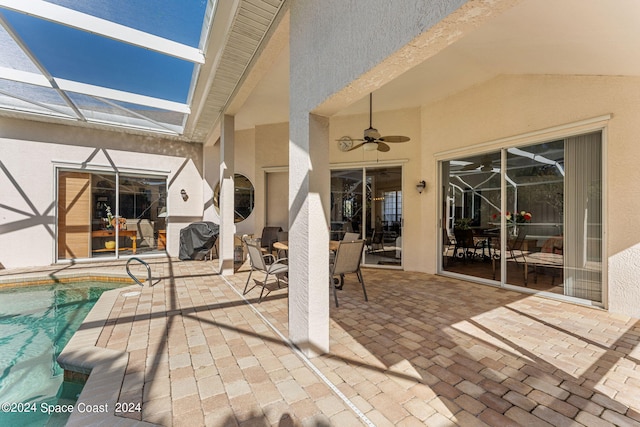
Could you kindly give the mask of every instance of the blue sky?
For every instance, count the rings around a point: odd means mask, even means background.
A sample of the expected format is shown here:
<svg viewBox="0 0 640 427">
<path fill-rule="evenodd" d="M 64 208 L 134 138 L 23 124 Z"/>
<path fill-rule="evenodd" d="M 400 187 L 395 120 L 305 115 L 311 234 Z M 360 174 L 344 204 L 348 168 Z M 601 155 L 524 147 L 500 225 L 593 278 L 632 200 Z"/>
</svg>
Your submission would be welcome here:
<svg viewBox="0 0 640 427">
<path fill-rule="evenodd" d="M 194 67 L 192 63 L 151 51 L 22 14 L 3 10 L 6 18 L 40 61 L 54 77 L 62 78 L 169 100 L 177 102 L 186 103 Z M 135 0 L 87 1 L 55 0 L 50 2 L 104 18 L 186 44 L 197 48 L 199 42 L 206 2 L 202 0 L 166 0 L 148 1 Z"/>
<path fill-rule="evenodd" d="M 48 0 L 48 2 L 115 22 L 188 45 L 194 47 L 198 47 L 204 14 L 208 0 L 66 0 Z"/>
</svg>

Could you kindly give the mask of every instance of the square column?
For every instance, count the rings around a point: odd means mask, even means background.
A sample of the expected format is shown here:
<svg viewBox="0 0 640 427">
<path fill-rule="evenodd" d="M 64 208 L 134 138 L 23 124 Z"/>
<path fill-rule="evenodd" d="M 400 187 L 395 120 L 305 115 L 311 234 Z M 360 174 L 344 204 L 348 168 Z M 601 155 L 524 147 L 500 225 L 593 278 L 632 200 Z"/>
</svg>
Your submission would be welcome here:
<svg viewBox="0 0 640 427">
<path fill-rule="evenodd" d="M 289 156 L 290 160 L 289 175 L 289 337 L 306 355 L 313 356 L 329 352 L 329 243 L 328 220 L 330 208 L 329 138 L 329 122 L 327 118 L 311 114 L 302 114 L 293 116 L 290 129 Z"/>
<path fill-rule="evenodd" d="M 224 115 L 221 128 L 220 151 L 220 194 L 219 205 L 220 211 L 219 248 L 220 273 L 223 275 L 232 275 L 234 272 L 234 235 L 236 230 L 234 220 L 234 136 L 235 132 L 234 125 L 234 116 Z"/>
</svg>

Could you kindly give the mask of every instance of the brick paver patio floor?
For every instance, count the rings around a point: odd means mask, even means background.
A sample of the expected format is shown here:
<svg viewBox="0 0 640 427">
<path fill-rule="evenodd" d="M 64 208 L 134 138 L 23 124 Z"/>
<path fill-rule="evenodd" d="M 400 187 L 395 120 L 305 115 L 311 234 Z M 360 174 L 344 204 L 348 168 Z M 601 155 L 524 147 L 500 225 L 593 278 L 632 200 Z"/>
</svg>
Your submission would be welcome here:
<svg viewBox="0 0 640 427">
<path fill-rule="evenodd" d="M 142 401 L 142 413 L 130 415 L 151 423 L 180 426 L 254 426 L 277 425 L 341 426 L 364 425 L 389 426 L 580 426 L 640 426 L 640 320 L 596 309 L 434 275 L 377 269 L 363 270 L 370 302 L 365 303 L 356 277 L 348 277 L 343 290 L 339 292 L 340 308 L 334 307 L 331 299 L 330 353 L 307 361 L 282 338 L 287 336 L 287 289 L 275 290 L 257 304 L 258 287 L 248 294 L 248 303 L 240 297 L 248 271 L 246 267 L 226 279 L 215 274 L 216 262 L 150 260 L 155 286 L 143 288 L 140 296 L 119 295 L 96 346 L 129 352 L 129 360 L 119 401 Z M 0 271 L 0 279 L 35 274 L 56 276 L 70 271 L 124 271 L 123 262 L 33 270 Z"/>
</svg>

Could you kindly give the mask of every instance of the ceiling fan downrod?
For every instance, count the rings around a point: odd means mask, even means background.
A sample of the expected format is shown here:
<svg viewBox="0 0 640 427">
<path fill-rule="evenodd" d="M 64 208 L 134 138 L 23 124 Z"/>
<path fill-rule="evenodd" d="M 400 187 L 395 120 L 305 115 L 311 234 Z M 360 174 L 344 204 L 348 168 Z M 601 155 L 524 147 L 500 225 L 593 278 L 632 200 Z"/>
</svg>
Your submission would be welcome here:
<svg viewBox="0 0 640 427">
<path fill-rule="evenodd" d="M 370 93 L 370 106 L 369 117 L 370 119 L 369 128 L 364 130 L 364 140 L 371 143 L 376 142 L 377 139 L 380 138 L 380 134 L 379 134 L 378 130 L 372 127 L 372 93 Z"/>
</svg>

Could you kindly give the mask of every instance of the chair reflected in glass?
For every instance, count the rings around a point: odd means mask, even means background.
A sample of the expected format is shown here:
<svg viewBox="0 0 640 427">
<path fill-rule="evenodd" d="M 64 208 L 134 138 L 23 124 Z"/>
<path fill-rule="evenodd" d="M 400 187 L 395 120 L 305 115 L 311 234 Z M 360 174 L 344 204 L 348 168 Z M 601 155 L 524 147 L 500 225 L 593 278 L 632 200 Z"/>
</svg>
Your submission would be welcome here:
<svg viewBox="0 0 640 427">
<path fill-rule="evenodd" d="M 538 282 L 538 270 L 551 270 L 551 286 L 555 286 L 555 279 L 558 274 L 560 277 L 560 282 L 562 282 L 564 263 L 563 247 L 564 240 L 563 236 L 551 236 L 545 240 L 541 248 L 540 252 L 529 253 L 525 258 L 526 265 L 525 286 L 528 280 L 528 272 L 534 272 L 534 283 Z"/>
<path fill-rule="evenodd" d="M 484 240 L 480 241 L 475 238 L 473 229 L 468 229 L 454 228 L 455 245 L 454 248 L 454 258 L 465 261 L 474 259 L 478 254 L 478 249 L 482 248 L 484 244 Z"/>
<path fill-rule="evenodd" d="M 448 259 L 454 256 L 455 242 L 455 238 L 446 228 L 442 228 L 442 239 L 443 261 L 443 266 L 446 267 L 448 263 Z"/>
<path fill-rule="evenodd" d="M 384 235 L 382 231 L 374 230 L 372 236 L 367 241 L 368 253 L 380 252 L 384 252 L 384 241 L 383 239 Z"/>
<path fill-rule="evenodd" d="M 288 271 L 288 267 L 286 258 L 280 258 L 276 259 L 273 254 L 268 253 L 264 254 L 258 241 L 247 236 L 242 239 L 249 256 L 251 269 L 244 288 L 243 295 L 245 295 L 258 285 L 262 287 L 258 302 L 262 300 L 265 289 L 267 289 L 267 295 L 271 291 L 267 286 L 270 275 L 274 278 L 278 288 L 281 288 L 280 283 L 285 278 Z M 263 282 L 254 278 L 255 285 L 250 288 L 248 286 L 254 271 L 263 272 L 265 275 Z"/>
<path fill-rule="evenodd" d="M 330 286 L 333 290 L 336 307 L 339 306 L 337 294 L 337 290 L 342 288 L 344 281 L 344 275 L 347 274 L 355 273 L 362 287 L 365 301 L 368 301 L 364 280 L 360 268 L 365 241 L 363 240 L 348 241 L 342 240 L 339 244 L 334 257 L 333 261 L 330 265 L 330 273 L 329 278 Z"/>
<path fill-rule="evenodd" d="M 504 258 L 507 261 L 514 261 L 518 266 L 522 265 L 523 269 L 524 285 L 527 286 L 527 265 L 526 256 L 530 253 L 523 248 L 527 233 L 526 227 L 522 226 L 517 229 L 517 235 L 513 238 L 511 232 L 507 239 L 507 249 Z M 499 247 L 499 243 L 496 244 L 492 258 L 492 264 L 493 278 L 495 281 L 496 275 L 496 261 L 499 261 L 502 257 L 502 252 Z"/>
</svg>

